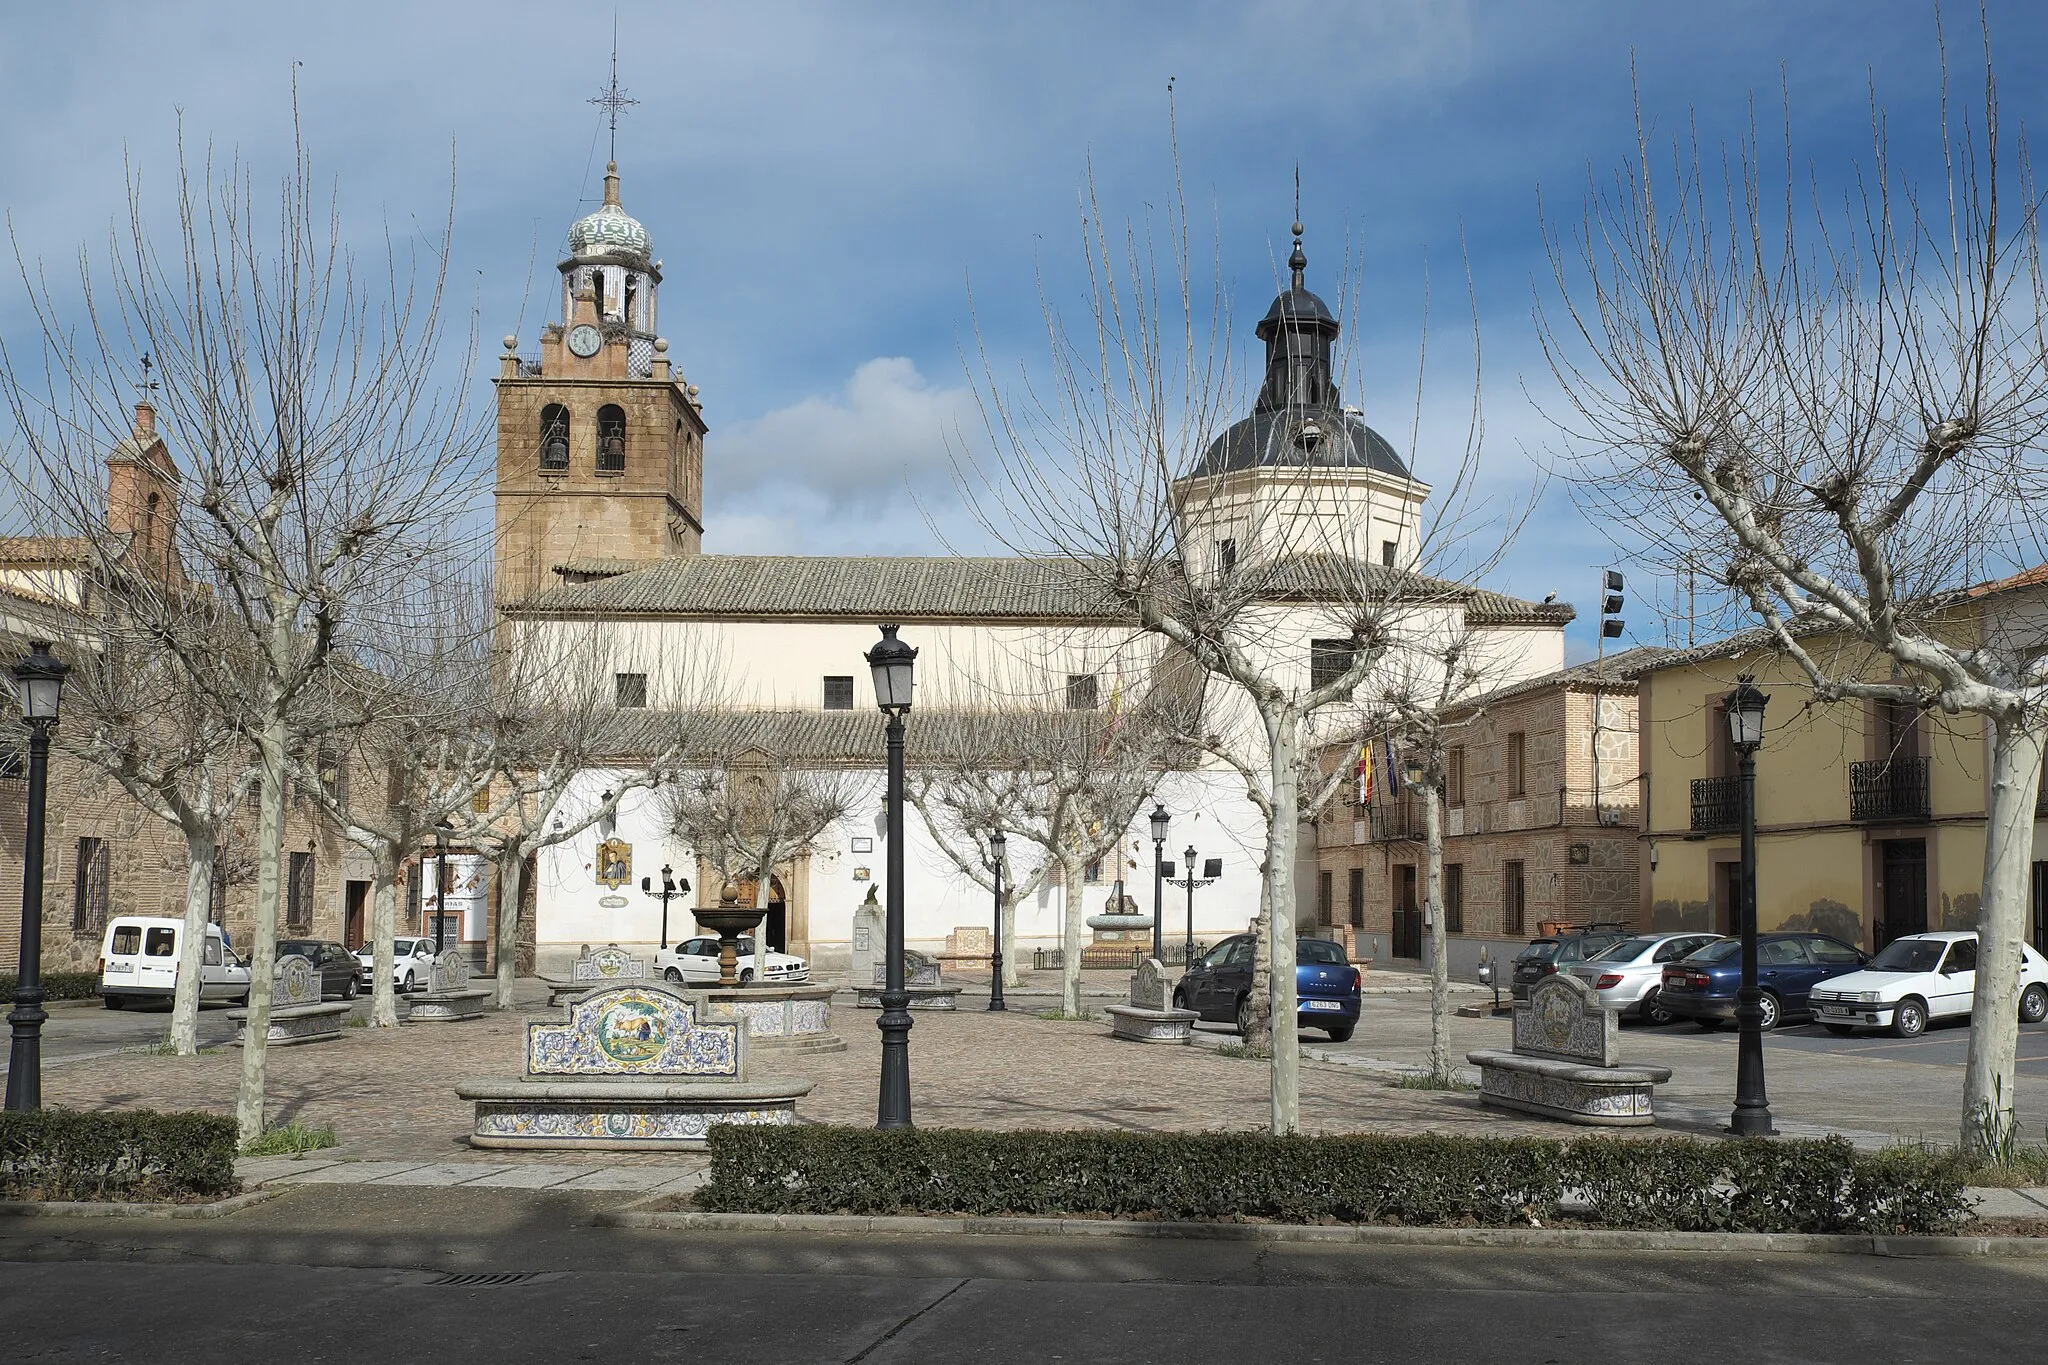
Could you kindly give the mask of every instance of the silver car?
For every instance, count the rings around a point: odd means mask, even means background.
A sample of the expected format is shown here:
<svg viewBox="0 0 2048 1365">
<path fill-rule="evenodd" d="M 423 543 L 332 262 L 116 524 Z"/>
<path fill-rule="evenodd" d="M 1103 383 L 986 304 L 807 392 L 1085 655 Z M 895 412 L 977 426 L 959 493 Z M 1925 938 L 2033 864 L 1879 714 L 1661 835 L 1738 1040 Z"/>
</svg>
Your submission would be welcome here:
<svg viewBox="0 0 2048 1365">
<path fill-rule="evenodd" d="M 1723 936 L 1699 931 L 1640 935 L 1628 938 L 1567 969 L 1571 974 L 1597 989 L 1603 1007 L 1617 1011 L 1624 1017 L 1635 1016 L 1652 1025 L 1668 1024 L 1674 1016 L 1657 1003 L 1663 968 Z"/>
</svg>

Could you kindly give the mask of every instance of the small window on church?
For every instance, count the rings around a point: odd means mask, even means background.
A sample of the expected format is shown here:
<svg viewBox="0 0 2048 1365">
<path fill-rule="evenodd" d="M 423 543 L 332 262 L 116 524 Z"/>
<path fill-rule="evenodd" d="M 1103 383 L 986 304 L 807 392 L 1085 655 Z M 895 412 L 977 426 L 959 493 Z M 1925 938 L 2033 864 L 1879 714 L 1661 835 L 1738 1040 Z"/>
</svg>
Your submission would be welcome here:
<svg viewBox="0 0 2048 1365">
<path fill-rule="evenodd" d="M 561 404 L 547 404 L 542 411 L 540 421 L 540 465 L 543 470 L 564 471 L 569 467 L 569 410 Z"/>
<path fill-rule="evenodd" d="M 1098 708 L 1098 679 L 1093 675 L 1069 675 L 1067 679 L 1067 705 L 1069 710 L 1093 710 Z"/>
<path fill-rule="evenodd" d="M 854 681 L 851 675 L 825 676 L 823 680 L 823 710 L 854 710 Z"/>
<path fill-rule="evenodd" d="M 623 473 L 626 466 L 626 423 L 623 408 L 609 404 L 599 409 L 597 416 L 597 453 L 596 470 L 600 473 Z"/>
<path fill-rule="evenodd" d="M 1233 573 L 1237 563 L 1237 543 L 1235 538 L 1225 538 L 1217 541 L 1217 560 L 1220 574 L 1226 577 Z"/>
<path fill-rule="evenodd" d="M 1382 562 L 1385 567 L 1395 567 L 1398 551 L 1397 542 L 1389 540 L 1382 543 Z"/>
<path fill-rule="evenodd" d="M 620 708 L 645 708 L 647 704 L 647 675 L 643 673 L 620 673 L 615 675 L 615 691 L 616 705 Z"/>
</svg>

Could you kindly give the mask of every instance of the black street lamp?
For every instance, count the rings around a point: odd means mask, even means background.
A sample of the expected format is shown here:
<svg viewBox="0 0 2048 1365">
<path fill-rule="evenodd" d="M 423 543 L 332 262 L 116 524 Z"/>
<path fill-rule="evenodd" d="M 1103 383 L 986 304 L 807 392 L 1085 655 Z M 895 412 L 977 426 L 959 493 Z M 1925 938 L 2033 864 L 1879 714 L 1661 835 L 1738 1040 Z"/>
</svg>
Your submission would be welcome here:
<svg viewBox="0 0 2048 1365">
<path fill-rule="evenodd" d="M 659 897 L 662 909 L 660 943 L 660 949 L 666 951 L 670 901 L 675 895 L 688 893 L 691 887 L 687 878 L 678 883 L 673 879 L 671 866 L 666 864 L 660 869 L 662 881 L 659 890 L 654 889 L 651 877 L 643 877 L 642 882 L 643 893 Z"/>
<path fill-rule="evenodd" d="M 434 830 L 436 862 L 435 891 L 435 953 L 438 958 L 444 947 L 446 920 L 446 895 L 448 888 L 448 880 L 446 862 L 448 837 L 452 832 L 449 826 L 444 822 L 436 825 Z"/>
<path fill-rule="evenodd" d="M 994 885 L 994 932 L 991 961 L 993 975 L 988 1010 L 1003 1012 L 1006 1008 L 1003 992 L 1002 916 L 1003 906 L 1003 883 L 1006 836 L 999 827 L 991 831 L 988 838 Z"/>
<path fill-rule="evenodd" d="M 1196 860 L 1199 852 L 1191 843 L 1184 852 L 1184 884 L 1186 888 L 1186 917 L 1183 970 L 1191 970 L 1194 964 L 1193 895 L 1196 885 Z"/>
<path fill-rule="evenodd" d="M 1735 1103 L 1729 1129 L 1736 1136 L 1762 1137 L 1775 1134 L 1766 1091 L 1762 1038 L 1762 993 L 1758 986 L 1755 782 L 1755 755 L 1762 742 L 1767 697 L 1746 673 L 1738 678 L 1738 687 L 1723 701 L 1733 745 L 1739 754 L 1740 824 L 1740 890 L 1741 978 L 1735 1013 L 1738 1029 L 1738 1065 Z"/>
<path fill-rule="evenodd" d="M 1155 850 L 1154 867 L 1155 871 L 1152 958 L 1163 963 L 1163 888 L 1165 872 L 1163 854 L 1163 844 L 1168 832 L 1171 817 L 1161 802 L 1155 801 L 1155 806 L 1148 819 Z"/>
<path fill-rule="evenodd" d="M 898 625 L 881 625 L 882 638 L 865 656 L 871 672 L 877 705 L 886 716 L 887 785 L 886 792 L 886 841 L 885 978 L 878 1026 L 883 1038 L 877 1126 L 880 1130 L 912 1127 L 909 1077 L 908 1036 L 913 1023 L 909 1013 L 904 971 L 904 717 L 912 706 L 914 663 L 918 650 L 897 639 Z"/>
<path fill-rule="evenodd" d="M 47 640 L 32 642 L 30 655 L 13 668 L 23 721 L 29 727 L 28 800 L 25 829 L 22 912 L 17 983 L 8 1020 L 13 1030 L 4 1109 L 11 1111 L 32 1111 L 40 1109 L 40 1047 L 42 1026 L 47 1017 L 40 974 L 40 954 L 48 764 L 50 733 L 57 724 L 66 665 L 50 654 Z"/>
</svg>

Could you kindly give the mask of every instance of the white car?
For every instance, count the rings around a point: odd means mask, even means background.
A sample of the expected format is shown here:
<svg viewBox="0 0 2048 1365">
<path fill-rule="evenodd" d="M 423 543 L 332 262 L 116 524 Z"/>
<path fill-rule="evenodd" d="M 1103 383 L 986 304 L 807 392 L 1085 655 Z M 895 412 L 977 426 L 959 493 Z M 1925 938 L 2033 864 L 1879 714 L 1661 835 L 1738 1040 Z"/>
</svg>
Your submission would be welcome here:
<svg viewBox="0 0 2048 1365">
<path fill-rule="evenodd" d="M 184 925 L 182 919 L 121 916 L 109 922 L 102 940 L 100 994 L 107 1009 L 121 1009 L 130 1001 L 170 1000 L 174 997 L 181 962 Z M 221 927 L 208 923 L 201 949 L 200 995 L 202 1000 L 247 1001 L 250 971 L 227 944 Z"/>
<path fill-rule="evenodd" d="M 1948 931 L 1908 935 L 1893 940 L 1860 971 L 1829 979 L 1812 990 L 1810 999 L 1816 1019 L 1833 1034 L 1847 1034 L 1858 1028 L 1888 1028 L 1902 1039 L 1920 1036 L 1934 1019 L 1968 1016 L 1972 1007 L 1979 939 L 1975 931 Z M 2048 960 L 2030 946 L 2023 945 L 2018 1012 L 2022 1023 L 2038 1023 L 2048 1018 Z"/>
<path fill-rule="evenodd" d="M 680 942 L 657 953 L 656 964 L 661 975 L 672 984 L 715 985 L 719 982 L 719 941 L 716 937 L 704 936 Z M 807 983 L 810 978 L 806 959 L 770 950 L 765 956 L 762 984 L 782 985 Z M 750 937 L 738 940 L 737 976 L 741 984 L 751 984 L 755 975 L 755 943 Z"/>
<path fill-rule="evenodd" d="M 434 954 L 433 939 L 424 937 L 399 937 L 394 940 L 393 984 L 401 993 L 425 989 L 429 982 Z M 372 985 L 375 967 L 373 943 L 367 943 L 355 952 L 361 982 L 365 990 Z"/>
</svg>

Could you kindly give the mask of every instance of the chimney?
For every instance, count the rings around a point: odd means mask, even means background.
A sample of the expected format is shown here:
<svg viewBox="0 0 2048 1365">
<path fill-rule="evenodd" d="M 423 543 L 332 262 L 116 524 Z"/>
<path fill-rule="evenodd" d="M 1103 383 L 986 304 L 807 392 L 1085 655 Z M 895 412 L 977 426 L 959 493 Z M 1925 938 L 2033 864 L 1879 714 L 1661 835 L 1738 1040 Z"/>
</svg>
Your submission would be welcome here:
<svg viewBox="0 0 2048 1365">
<path fill-rule="evenodd" d="M 146 399 L 136 402 L 135 407 L 134 434 L 138 442 L 145 446 L 155 438 L 156 430 L 156 411 L 153 405 Z"/>
</svg>

